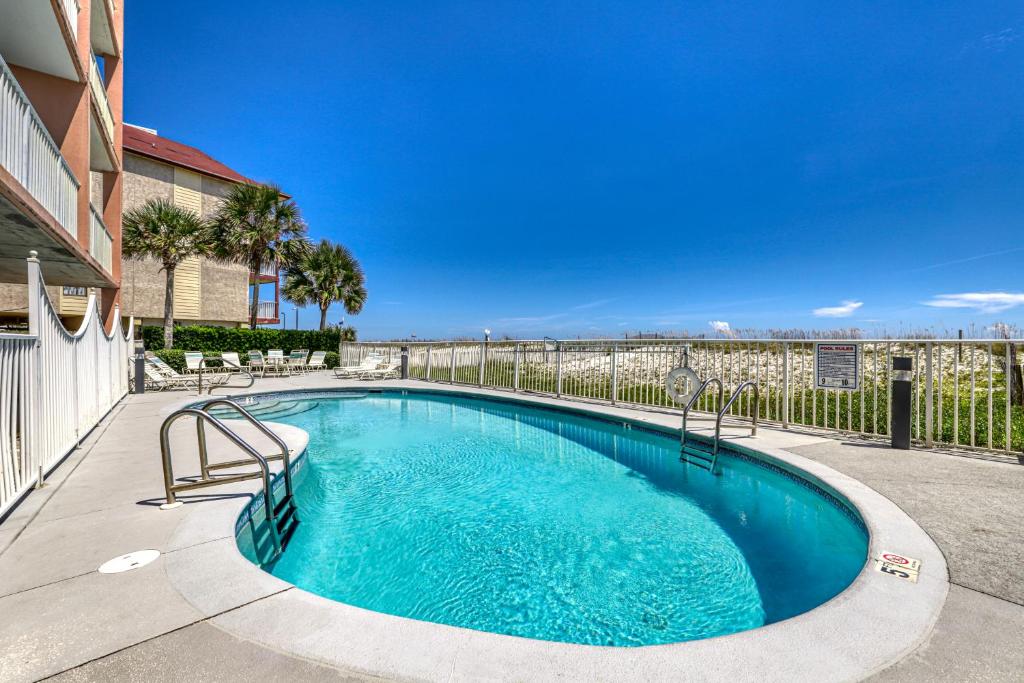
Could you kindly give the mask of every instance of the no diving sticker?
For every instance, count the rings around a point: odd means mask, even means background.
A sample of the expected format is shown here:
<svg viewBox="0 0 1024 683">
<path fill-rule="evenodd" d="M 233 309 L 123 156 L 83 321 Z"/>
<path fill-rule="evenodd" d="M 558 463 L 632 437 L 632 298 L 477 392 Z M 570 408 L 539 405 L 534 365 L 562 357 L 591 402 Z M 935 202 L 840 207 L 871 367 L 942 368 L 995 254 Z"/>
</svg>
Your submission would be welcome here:
<svg viewBox="0 0 1024 683">
<path fill-rule="evenodd" d="M 921 564 L 919 560 L 911 558 L 895 553 L 887 552 L 883 552 L 874 561 L 876 571 L 905 580 L 916 583 L 919 575 Z"/>
</svg>

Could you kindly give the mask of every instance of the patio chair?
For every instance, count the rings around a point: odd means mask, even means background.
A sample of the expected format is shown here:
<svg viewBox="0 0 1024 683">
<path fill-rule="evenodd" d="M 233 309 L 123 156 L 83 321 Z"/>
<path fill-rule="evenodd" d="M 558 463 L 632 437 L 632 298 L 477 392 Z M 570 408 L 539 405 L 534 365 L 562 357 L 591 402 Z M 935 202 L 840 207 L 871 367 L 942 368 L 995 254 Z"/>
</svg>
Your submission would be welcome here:
<svg viewBox="0 0 1024 683">
<path fill-rule="evenodd" d="M 288 371 L 288 365 L 282 349 L 269 349 L 267 353 L 266 362 L 266 370 L 283 374 Z"/>
<path fill-rule="evenodd" d="M 249 360 L 249 366 L 250 372 L 255 376 L 257 373 L 262 378 L 265 374 L 267 367 L 265 360 L 261 351 L 257 350 L 251 350 L 248 352 Z"/>
<path fill-rule="evenodd" d="M 401 361 L 396 359 L 376 368 L 362 371 L 358 376 L 358 379 L 381 379 L 398 378 L 401 365 Z"/>
<path fill-rule="evenodd" d="M 221 358 L 225 368 L 232 371 L 242 367 L 242 363 L 237 352 L 221 352 Z"/>
<path fill-rule="evenodd" d="M 314 351 L 311 355 L 306 365 L 308 371 L 314 371 L 321 370 L 326 368 L 325 360 L 326 352 L 324 351 Z"/>
<path fill-rule="evenodd" d="M 308 357 L 308 350 L 292 350 L 288 357 L 288 369 L 302 373 L 306 372 L 307 368 L 306 364 Z"/>
<path fill-rule="evenodd" d="M 334 368 L 334 373 L 337 378 L 356 378 L 363 372 L 376 369 L 383 361 L 383 357 L 377 354 L 370 354 L 363 359 L 358 365 Z"/>
</svg>

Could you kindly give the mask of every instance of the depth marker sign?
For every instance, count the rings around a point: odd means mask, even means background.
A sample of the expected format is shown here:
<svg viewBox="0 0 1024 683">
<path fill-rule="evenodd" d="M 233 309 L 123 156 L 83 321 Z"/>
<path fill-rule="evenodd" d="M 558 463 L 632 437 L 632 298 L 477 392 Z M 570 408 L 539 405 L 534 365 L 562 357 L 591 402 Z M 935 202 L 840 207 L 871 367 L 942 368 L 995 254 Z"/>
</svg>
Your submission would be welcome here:
<svg viewBox="0 0 1024 683">
<path fill-rule="evenodd" d="M 888 552 L 883 552 L 880 556 L 874 560 L 875 570 L 881 573 L 887 574 L 891 576 L 909 581 L 913 583 L 917 583 L 921 565 L 919 560 L 894 553 Z"/>
<path fill-rule="evenodd" d="M 859 389 L 860 346 L 856 344 L 821 342 L 815 342 L 815 384 L 816 388 L 836 389 L 853 391 Z"/>
</svg>

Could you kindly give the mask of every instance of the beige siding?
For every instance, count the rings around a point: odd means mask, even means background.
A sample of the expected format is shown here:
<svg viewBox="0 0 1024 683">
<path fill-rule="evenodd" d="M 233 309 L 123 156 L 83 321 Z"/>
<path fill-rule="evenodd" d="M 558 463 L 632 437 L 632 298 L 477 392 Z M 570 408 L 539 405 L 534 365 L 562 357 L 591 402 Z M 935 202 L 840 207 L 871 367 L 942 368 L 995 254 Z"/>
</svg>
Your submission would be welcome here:
<svg viewBox="0 0 1024 683">
<path fill-rule="evenodd" d="M 59 299 L 58 311 L 60 315 L 82 315 L 86 312 L 88 300 L 88 296 L 66 295 L 63 292 L 63 286 L 57 290 Z"/>
<path fill-rule="evenodd" d="M 199 174 L 175 167 L 174 172 L 174 181 L 173 200 L 176 205 L 192 210 L 198 215 L 202 215 L 202 179 Z"/>
<path fill-rule="evenodd" d="M 174 317 L 189 324 L 204 323 L 235 325 L 248 320 L 248 273 L 244 266 L 219 263 L 205 259 L 194 259 L 178 266 L 175 276 Z M 124 202 L 126 211 L 141 205 L 150 199 L 162 198 L 197 212 L 205 218 L 211 218 L 232 186 L 229 182 L 133 154 L 125 153 Z M 133 259 L 124 261 L 122 277 L 122 302 L 126 313 L 147 319 L 162 319 L 164 301 L 165 275 L 157 262 L 150 259 Z"/>
<path fill-rule="evenodd" d="M 181 262 L 175 270 L 174 293 L 174 302 L 173 309 L 175 319 L 196 320 L 200 318 L 201 283 L 200 278 L 200 261 L 197 257 Z"/>
</svg>

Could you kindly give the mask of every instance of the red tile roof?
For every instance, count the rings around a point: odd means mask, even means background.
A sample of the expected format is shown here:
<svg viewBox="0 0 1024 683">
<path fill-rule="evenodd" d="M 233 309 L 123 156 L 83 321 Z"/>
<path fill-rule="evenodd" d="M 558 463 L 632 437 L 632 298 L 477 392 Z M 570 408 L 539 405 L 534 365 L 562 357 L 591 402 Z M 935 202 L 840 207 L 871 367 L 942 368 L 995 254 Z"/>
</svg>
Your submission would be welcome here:
<svg viewBox="0 0 1024 683">
<path fill-rule="evenodd" d="M 157 135 L 147 130 L 126 124 L 123 128 L 123 150 L 233 182 L 254 184 L 256 182 L 240 174 L 198 149 Z"/>
</svg>

